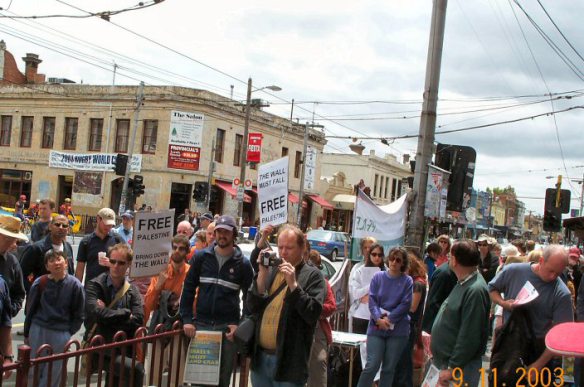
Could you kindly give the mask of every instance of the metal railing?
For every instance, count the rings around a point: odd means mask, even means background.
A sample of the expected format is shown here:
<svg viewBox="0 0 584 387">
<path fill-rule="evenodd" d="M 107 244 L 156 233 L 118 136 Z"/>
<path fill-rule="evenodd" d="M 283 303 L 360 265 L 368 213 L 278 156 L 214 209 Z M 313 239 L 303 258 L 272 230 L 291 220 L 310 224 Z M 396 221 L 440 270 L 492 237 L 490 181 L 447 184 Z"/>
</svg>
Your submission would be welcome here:
<svg viewBox="0 0 584 387">
<path fill-rule="evenodd" d="M 15 378 L 15 387 L 40 386 L 40 374 L 42 369 L 47 373 L 42 385 L 50 386 L 56 378 L 60 378 L 59 386 L 110 386 L 141 385 L 170 387 L 182 385 L 185 361 L 188 343 L 179 322 L 176 322 L 170 331 L 162 331 L 162 323 L 157 327 L 154 334 L 147 336 L 147 330 L 144 326 L 137 330 L 134 338 L 128 340 L 124 332 L 117 332 L 112 343 L 105 343 L 103 337 L 99 335 L 94 336 L 87 347 L 83 348 L 79 340 L 69 340 L 62 353 L 54 353 L 50 345 L 44 344 L 36 351 L 36 357 L 31 358 L 32 350 L 28 345 L 18 346 L 18 354 L 16 362 L 0 367 L 0 375 L 6 372 L 13 372 L 11 377 L 3 380 L 0 376 L 0 387 L 9 383 Z M 237 354 L 231 386 L 235 386 L 239 375 L 239 387 L 248 387 L 249 360 Z M 144 363 L 139 362 L 136 358 L 144 357 L 147 345 L 151 343 L 151 350 Z M 143 382 L 139 384 L 138 378 L 143 378 Z"/>
</svg>

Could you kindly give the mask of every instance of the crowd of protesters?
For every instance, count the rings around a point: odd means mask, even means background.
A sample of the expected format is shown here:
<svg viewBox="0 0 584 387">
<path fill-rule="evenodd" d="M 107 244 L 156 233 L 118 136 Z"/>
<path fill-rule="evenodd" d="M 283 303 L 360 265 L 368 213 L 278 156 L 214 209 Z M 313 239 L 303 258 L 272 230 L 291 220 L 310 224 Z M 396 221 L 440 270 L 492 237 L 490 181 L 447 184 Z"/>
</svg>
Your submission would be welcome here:
<svg viewBox="0 0 584 387">
<path fill-rule="evenodd" d="M 118 330 L 133 338 L 138 327 L 166 323 L 172 308 L 173 321 L 181 319 L 185 337 L 194 338 L 198 330 L 223 332 L 219 386 L 228 386 L 234 366 L 235 338 L 243 316 L 254 316 L 256 339 L 251 348 L 251 383 L 255 386 L 327 386 L 327 363 L 332 334 L 329 318 L 336 309 L 335 295 L 320 270 L 321 255 L 311 250 L 305 234 L 295 226 L 266 227 L 257 235 L 255 248 L 248 260 L 237 245 L 238 229 L 235 219 L 228 215 L 192 214 L 189 210 L 180 215 L 172 242 L 167 269 L 147 280 L 128 280 L 127 272 L 132 260 L 133 212 L 124 212 L 120 226 L 116 228 L 116 213 L 107 207 L 97 212 L 95 230 L 81 240 L 76 258 L 66 238 L 71 225 L 66 215 L 46 216 L 56 205 L 48 200 L 38 202 L 40 238 L 24 248 L 19 262 L 14 253 L 17 241 L 26 241 L 18 217 L 0 216 L 0 352 L 6 364 L 12 362 L 11 319 L 19 312 L 26 298 L 25 339 L 33 349 L 33 358 L 42 344 L 50 344 L 54 353 L 62 352 L 68 340 L 85 324 L 85 341 L 98 334 L 110 343 Z M 557 367 L 557 361 L 542 343 L 546 333 L 554 324 L 584 318 L 581 278 L 581 250 L 552 244 L 538 251 L 530 241 L 514 241 L 512 245 L 502 247 L 485 234 L 474 240 L 453 240 L 445 234 L 428 244 L 423 256 L 415 248 L 387 247 L 369 236 L 360 240 L 358 261 L 349 274 L 349 331 L 367 336 L 363 359 L 357 366 L 358 386 L 370 387 L 377 380 L 380 386 L 414 386 L 414 369 L 421 366 L 418 352 L 432 353 L 431 363 L 439 370 L 439 385 L 448 386 L 457 376 L 456 369 L 464 376 L 464 386 L 480 386 L 482 359 L 494 329 L 498 328 L 497 341 L 509 340 L 507 321 L 522 318 L 533 331 L 533 344 L 525 368 Z M 117 386 L 120 373 L 133 376 L 134 386 L 143 386 L 145 349 L 131 347 L 124 357 L 118 348 L 104 354 Z M 533 286 L 540 296 L 525 305 L 515 301 L 527 282 Z M 46 368 L 39 367 L 39 386 L 48 385 Z M 268 239 L 276 233 L 277 257 L 272 256 Z M 62 374 L 53 372 L 51 385 L 58 386 Z M 428 337 L 429 348 L 423 349 L 423 334 Z M 498 362 L 512 361 L 497 353 Z M 138 360 L 133 367 L 132 357 Z"/>
</svg>

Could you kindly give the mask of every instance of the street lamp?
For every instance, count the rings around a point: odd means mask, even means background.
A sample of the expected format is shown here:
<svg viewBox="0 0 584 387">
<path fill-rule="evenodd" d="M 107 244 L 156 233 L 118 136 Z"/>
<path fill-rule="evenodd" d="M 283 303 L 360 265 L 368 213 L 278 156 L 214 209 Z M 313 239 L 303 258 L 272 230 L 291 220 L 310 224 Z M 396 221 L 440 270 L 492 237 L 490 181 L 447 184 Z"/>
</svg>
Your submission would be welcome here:
<svg viewBox="0 0 584 387">
<path fill-rule="evenodd" d="M 243 144 L 242 151 L 240 157 L 240 164 L 241 168 L 240 173 L 240 185 L 238 188 L 238 190 L 242 188 L 245 180 L 247 161 L 246 159 L 248 146 L 249 123 L 250 117 L 251 104 L 252 84 L 252 79 L 249 77 L 248 82 L 247 95 L 245 109 L 245 118 L 244 127 Z M 240 220 L 240 224 L 244 223 L 243 222 L 243 196 L 238 202 L 238 216 Z M 282 91 L 281 87 L 274 85 L 269 85 L 252 91 L 259 91 L 267 89 L 274 91 Z"/>
<path fill-rule="evenodd" d="M 583 216 L 582 212 L 584 207 L 584 175 L 582 179 L 580 179 L 570 178 L 569 180 L 573 182 L 575 182 L 581 185 L 582 186 L 581 191 L 580 197 L 579 216 Z M 557 178 L 554 176 L 546 176 L 546 179 L 552 179 Z"/>
</svg>

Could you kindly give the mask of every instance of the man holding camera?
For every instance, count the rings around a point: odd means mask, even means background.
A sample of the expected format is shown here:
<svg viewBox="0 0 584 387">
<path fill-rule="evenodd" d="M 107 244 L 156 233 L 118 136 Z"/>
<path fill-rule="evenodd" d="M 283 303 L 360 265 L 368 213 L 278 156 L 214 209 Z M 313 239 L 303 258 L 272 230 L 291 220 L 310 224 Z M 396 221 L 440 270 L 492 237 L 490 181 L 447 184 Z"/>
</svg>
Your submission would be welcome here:
<svg viewBox="0 0 584 387">
<path fill-rule="evenodd" d="M 240 302 L 240 291 L 243 292 L 244 299 L 253 279 L 253 270 L 249 260 L 244 258 L 239 248 L 234 245 L 238 232 L 235 221 L 231 216 L 222 215 L 216 222 L 214 234 L 216 243 L 196 253 L 193 259 L 185 281 L 180 302 L 180 311 L 185 335 L 193 339 L 197 330 L 224 331 L 221 353 L 220 378 L 219 387 L 229 387 L 235 349 L 233 341 L 233 336 L 241 317 Z M 196 308 L 196 317 L 193 319 L 193 304 L 197 287 L 200 289 Z"/>
<path fill-rule="evenodd" d="M 304 386 L 308 377 L 308 363 L 316 325 L 319 320 L 327 290 L 324 278 L 318 268 L 304 263 L 303 256 L 306 240 L 301 230 L 294 226 L 286 225 L 281 229 L 278 239 L 279 260 L 265 250 L 259 256 L 259 271 L 253 282 L 251 291 L 247 296 L 248 307 L 251 312 L 258 315 L 255 344 L 251 364 L 251 378 L 253 386 L 272 386 L 282 383 L 292 386 Z"/>
</svg>

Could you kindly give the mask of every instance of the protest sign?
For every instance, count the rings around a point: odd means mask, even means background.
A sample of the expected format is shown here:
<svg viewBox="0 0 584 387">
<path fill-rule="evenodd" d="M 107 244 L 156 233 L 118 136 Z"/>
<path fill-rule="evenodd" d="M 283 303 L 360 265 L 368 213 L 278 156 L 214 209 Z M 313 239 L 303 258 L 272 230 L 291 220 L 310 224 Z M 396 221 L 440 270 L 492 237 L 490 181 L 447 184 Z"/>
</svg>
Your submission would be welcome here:
<svg viewBox="0 0 584 387">
<path fill-rule="evenodd" d="M 219 385 L 222 335 L 221 331 L 201 331 L 197 330 L 195 337 L 190 342 L 187 353 L 184 375 L 184 383 L 200 385 Z"/>
<path fill-rule="evenodd" d="M 393 246 L 403 245 L 404 240 L 407 212 L 407 207 L 406 194 L 395 201 L 385 206 L 377 206 L 363 191 L 359 190 L 355 206 L 352 235 L 351 250 L 351 260 L 361 260 L 359 248 L 361 239 L 367 236 L 373 237 L 377 239 L 378 243 L 382 245 L 387 252 Z"/>
<path fill-rule="evenodd" d="M 169 261 L 169 255 L 173 233 L 174 217 L 174 209 L 157 212 L 136 212 L 134 228 L 133 242 L 134 258 L 131 265 L 130 272 L 130 277 L 133 278 L 154 276 L 166 269 Z"/>
<path fill-rule="evenodd" d="M 75 153 L 70 153 L 55 151 L 51 150 L 49 154 L 49 168 L 56 168 L 73 169 L 79 171 L 111 171 L 115 168 L 117 156 L 117 154 L 101 153 L 91 153 L 87 154 Z M 131 162 L 129 162 L 130 172 L 140 172 L 142 161 L 142 155 L 133 154 Z"/>
<path fill-rule="evenodd" d="M 279 225 L 287 222 L 288 214 L 288 156 L 259 166 L 258 175 L 258 190 L 260 221 L 260 230 L 264 229 L 268 225 Z"/>
</svg>

